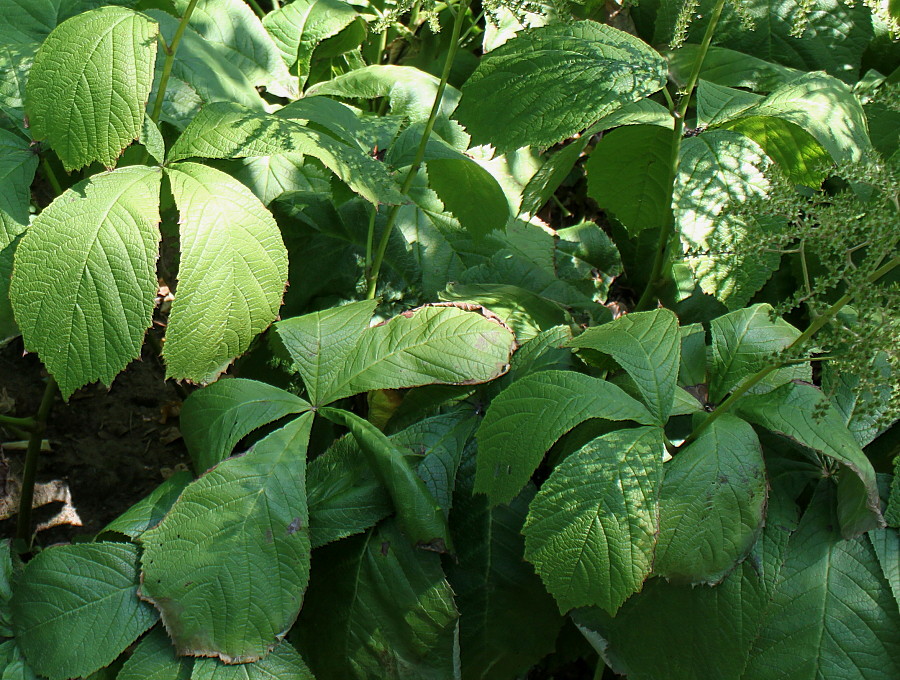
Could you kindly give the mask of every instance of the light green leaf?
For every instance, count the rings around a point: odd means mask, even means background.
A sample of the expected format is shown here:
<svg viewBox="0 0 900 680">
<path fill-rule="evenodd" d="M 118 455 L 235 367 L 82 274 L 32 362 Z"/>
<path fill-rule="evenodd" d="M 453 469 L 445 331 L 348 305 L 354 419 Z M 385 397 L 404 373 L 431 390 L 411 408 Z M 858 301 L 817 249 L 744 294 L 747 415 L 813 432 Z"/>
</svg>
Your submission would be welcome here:
<svg viewBox="0 0 900 680">
<path fill-rule="evenodd" d="M 322 416 L 349 429 L 382 484 L 388 491 L 392 499 L 399 524 L 410 541 L 418 547 L 442 553 L 453 550 L 446 519 L 440 506 L 400 449 L 371 423 L 348 411 L 326 407 L 318 411 Z"/>
<path fill-rule="evenodd" d="M 102 535 L 108 532 L 116 532 L 134 539 L 140 536 L 146 530 L 159 524 L 184 489 L 193 479 L 192 475 L 184 470 L 176 472 L 144 498 L 136 503 L 101 530 L 98 535 Z"/>
<path fill-rule="evenodd" d="M 439 555 L 414 549 L 392 521 L 386 521 L 366 535 L 345 540 L 317 551 L 307 600 L 297 626 L 298 645 L 318 678 L 376 678 L 380 680 L 448 680 L 457 677 L 454 669 L 458 664 L 458 615 L 453 599 L 453 593 L 443 574 Z"/>
<path fill-rule="evenodd" d="M 229 59 L 255 86 L 263 86 L 276 97 L 296 98 L 299 94 L 296 78 L 292 77 L 281 58 L 279 50 L 250 6 L 241 0 L 205 0 L 196 6 L 192 12 L 189 25 L 208 42 L 216 43 L 225 48 Z M 174 0 L 178 16 L 183 16 L 190 0 Z"/>
<path fill-rule="evenodd" d="M 240 439 L 261 426 L 292 414 L 302 413 L 310 409 L 310 404 L 300 397 L 265 383 L 238 378 L 216 382 L 192 393 L 185 401 L 180 416 L 180 423 L 185 443 L 199 473 L 204 472 L 229 456 Z"/>
<path fill-rule="evenodd" d="M 145 148 L 152 158 L 160 164 L 164 163 L 165 157 L 165 143 L 158 126 L 147 114 L 145 116 L 140 137 L 140 142 Z"/>
<path fill-rule="evenodd" d="M 234 665 L 227 665 L 216 659 L 196 659 L 190 680 L 316 680 L 300 655 L 292 645 L 287 642 L 281 642 L 262 660 L 250 664 Z"/>
<path fill-rule="evenodd" d="M 189 680 L 194 662 L 193 658 L 175 657 L 175 650 L 170 639 L 162 627 L 157 626 L 141 640 L 116 676 L 116 680 Z"/>
<path fill-rule="evenodd" d="M 690 445 L 677 453 L 665 467 L 665 476 L 659 496 L 660 518 L 654 572 L 669 579 L 697 583 L 718 583 L 750 552 L 763 525 L 767 494 L 767 483 L 761 446 L 752 426 L 736 417 L 726 413 Z"/>
<path fill-rule="evenodd" d="M 670 180 L 672 133 L 668 129 L 653 125 L 635 125 L 620 128 L 604 135 L 591 154 L 585 169 L 588 177 L 588 194 L 601 207 L 613 213 L 632 235 L 646 228 L 664 228 L 668 218 L 671 199 Z"/>
<path fill-rule="evenodd" d="M 748 53 L 741 52 L 717 46 L 711 46 L 706 55 L 700 73 L 702 79 L 721 86 L 736 88 L 745 88 L 756 91 L 770 91 L 779 85 L 802 74 L 802 71 L 766 61 Z M 685 83 L 692 67 L 698 57 L 700 44 L 686 44 L 680 49 L 668 55 L 670 67 L 677 82 Z"/>
<path fill-rule="evenodd" d="M 457 218 L 462 226 L 476 238 L 484 235 L 493 230 L 504 230 L 510 217 L 510 210 L 505 194 L 495 179 L 477 163 L 467 158 L 441 158 L 431 159 L 426 162 L 430 187 L 434 190 L 444 204 L 445 208 Z"/>
<path fill-rule="evenodd" d="M 760 630 L 744 675 L 745 680 L 844 678 L 865 678 L 869 680 L 887 680 L 900 676 L 900 614 L 870 544 L 864 536 L 843 541 L 834 529 L 833 500 L 830 481 L 823 480 L 790 543 L 767 616 Z"/>
<path fill-rule="evenodd" d="M 29 664 L 36 672 L 53 680 L 62 680 L 76 676 L 86 676 L 111 662 L 130 644 L 158 619 L 154 609 L 138 599 L 138 548 L 130 543 L 100 543 L 56 546 L 43 551 L 28 563 L 12 597 L 11 606 L 16 638 Z M 72 635 L 73 631 L 89 631 L 90 635 Z"/>
<path fill-rule="evenodd" d="M 864 447 L 873 441 L 887 429 L 886 416 L 890 407 L 890 401 L 892 393 L 891 378 L 891 370 L 887 353 L 882 351 L 873 357 L 867 369 L 870 374 L 867 378 L 875 378 L 873 389 L 865 389 L 861 394 L 859 388 L 862 377 L 857 373 L 848 370 L 838 362 L 828 362 L 822 367 L 821 380 L 822 391 L 826 394 L 860 447 Z"/>
<path fill-rule="evenodd" d="M 139 137 L 153 78 L 158 28 L 148 17 L 120 7 L 104 7 L 74 16 L 53 30 L 36 54 L 27 84 L 26 111 L 34 140 L 46 139 L 69 171 L 97 161 L 111 168 L 123 149 Z"/>
<path fill-rule="evenodd" d="M 559 464 L 533 500 L 523 532 L 526 538 L 526 559 L 534 564 L 546 587 L 556 600 L 561 613 L 580 606 L 598 606 L 613 614 L 631 594 L 639 590 L 651 570 L 658 526 L 657 500 L 663 477 L 662 461 L 665 450 L 663 431 L 656 426 L 619 430 L 597 438 Z"/>
<path fill-rule="evenodd" d="M 525 146 L 546 147 L 572 136 L 621 106 L 634 102 L 661 89 L 666 81 L 665 61 L 645 43 L 623 31 L 591 21 L 583 21 L 573 24 L 557 24 L 522 33 L 482 58 L 478 68 L 462 88 L 463 96 L 455 115 L 472 136 L 473 145 L 490 143 L 501 153 Z M 542 92 L 538 99 L 533 96 L 535 92 Z"/>
<path fill-rule="evenodd" d="M 717 317 L 710 324 L 712 338 L 710 364 L 709 398 L 712 403 L 718 403 L 723 399 L 746 378 L 771 364 L 773 355 L 791 344 L 801 332 L 778 316 L 773 319 L 774 311 L 769 304 L 764 303 Z M 779 369 L 771 373 L 760 383 L 766 391 L 796 379 L 811 381 L 811 370 L 809 363 Z"/>
<path fill-rule="evenodd" d="M 849 538 L 883 525 L 875 474 L 871 464 L 835 410 L 828 405 L 822 413 L 823 396 L 813 385 L 789 383 L 765 394 L 745 396 L 735 404 L 739 414 L 753 423 L 785 436 L 845 466 L 840 472 L 838 487 L 838 517 L 843 537 Z M 832 475 L 826 464 L 814 457 L 823 467 L 823 477 Z"/>
<path fill-rule="evenodd" d="M 38 163 L 38 158 L 29 147 L 28 141 L 10 132 L 0 129 L 0 251 L 4 250 L 15 238 L 27 228 L 29 217 L 30 189 Z"/>
<path fill-rule="evenodd" d="M 179 163 L 168 168 L 167 172 L 180 216 L 180 259 L 177 290 L 168 324 L 163 355 L 167 365 L 167 377 L 205 383 L 214 381 L 235 357 L 246 351 L 253 337 L 267 328 L 278 313 L 287 278 L 288 261 L 280 230 L 271 214 L 247 188 L 225 173 L 207 166 L 193 163 Z"/>
<path fill-rule="evenodd" d="M 698 126 L 716 126 L 736 118 L 742 113 L 760 101 L 763 97 L 759 95 L 713 83 L 700 78 L 696 90 L 697 122 Z"/>
<path fill-rule="evenodd" d="M 535 490 L 531 484 L 509 504 L 491 508 L 487 499 L 474 491 L 475 457 L 471 451 L 464 459 L 454 494 L 454 506 L 450 516 L 451 529 L 457 549 L 457 560 L 448 565 L 448 578 L 455 594 L 460 613 L 460 643 L 462 680 L 487 680 L 516 677 L 525 672 L 553 649 L 555 640 L 563 621 L 531 565 L 524 561 L 524 540 L 520 533 Z"/>
<path fill-rule="evenodd" d="M 359 14 L 351 4 L 337 0 L 296 0 L 267 14 L 263 20 L 263 25 L 271 36 L 283 62 L 290 69 L 296 65 L 302 88 L 309 74 L 311 57 L 316 46 L 325 39 L 336 35 L 353 21 Z"/>
<path fill-rule="evenodd" d="M 306 163 L 302 154 L 288 154 L 246 158 L 240 161 L 240 167 L 232 173 L 235 178 L 249 188 L 267 206 L 275 199 L 287 192 L 298 191 L 327 196 L 331 189 L 331 176 L 329 172 L 311 163 Z"/>
<path fill-rule="evenodd" d="M 655 420 L 642 404 L 611 383 L 575 372 L 550 370 L 525 377 L 515 382 L 493 400 L 478 431 L 479 455 L 475 486 L 477 492 L 488 494 L 492 505 L 509 502 L 519 493 L 554 442 L 571 429 L 587 419 L 633 420 L 647 425 Z"/>
<path fill-rule="evenodd" d="M 312 156 L 320 161 L 353 189 L 372 203 L 401 203 L 403 199 L 383 165 L 376 160 L 328 135 L 292 120 L 253 111 L 233 103 L 222 102 L 208 105 L 195 117 L 175 143 L 169 153 L 169 162 L 190 157 L 217 158 L 240 158 L 254 156 L 268 156 L 286 153 L 298 153 Z"/>
<path fill-rule="evenodd" d="M 587 348 L 610 355 L 633 379 L 657 424 L 663 425 L 668 419 L 673 402 L 680 361 L 680 341 L 677 318 L 670 310 L 661 309 L 625 315 L 610 323 L 588 329 L 568 345 L 577 348 Z"/>
<path fill-rule="evenodd" d="M 299 612 L 309 573 L 310 540 L 305 484 L 306 452 L 313 416 L 308 412 L 261 440 L 246 454 L 225 460 L 187 487 L 161 523 L 141 536 L 143 574 L 141 595 L 156 606 L 179 655 L 217 656 L 227 663 L 253 662 L 265 656 L 288 630 Z"/>
<path fill-rule="evenodd" d="M 693 273 L 703 292 L 714 296 L 731 309 L 742 308 L 777 268 L 779 257 L 777 253 L 761 252 L 758 231 L 768 226 L 745 215 L 734 214 L 733 210 L 750 200 L 766 197 L 770 186 L 765 174 L 772 162 L 760 147 L 746 136 L 730 131 L 714 130 L 683 140 L 674 197 L 676 225 L 681 238 L 685 261 Z"/>
<path fill-rule="evenodd" d="M 138 357 L 146 328 L 150 326 L 157 284 L 155 267 L 158 249 L 160 169 L 133 166 L 92 176 L 63 193 L 37 217 L 17 247 L 10 297 L 28 351 L 36 351 L 57 381 L 65 400 L 78 388 L 97 379 L 108 385 L 130 360 Z"/>
</svg>

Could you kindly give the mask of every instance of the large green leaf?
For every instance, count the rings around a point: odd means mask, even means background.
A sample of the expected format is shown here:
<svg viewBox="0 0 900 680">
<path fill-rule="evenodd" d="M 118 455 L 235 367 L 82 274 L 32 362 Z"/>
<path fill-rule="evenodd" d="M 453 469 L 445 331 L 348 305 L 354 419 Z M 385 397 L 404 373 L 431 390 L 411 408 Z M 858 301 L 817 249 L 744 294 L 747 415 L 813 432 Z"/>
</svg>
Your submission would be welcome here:
<svg viewBox="0 0 900 680">
<path fill-rule="evenodd" d="M 525 146 L 547 147 L 574 135 L 617 108 L 636 101 L 661 89 L 666 82 L 666 67 L 663 58 L 645 43 L 623 31 L 591 21 L 547 26 L 522 33 L 482 58 L 479 67 L 462 88 L 463 95 L 455 115 L 472 136 L 473 145 L 491 143 L 501 153 Z"/>
<path fill-rule="evenodd" d="M 301 413 L 310 409 L 310 403 L 295 395 L 265 383 L 239 378 L 220 380 L 201 390 L 194 391 L 185 401 L 180 416 L 180 423 L 185 443 L 198 471 L 202 473 L 230 455 L 238 441 L 257 428 L 291 414 Z"/>
<path fill-rule="evenodd" d="M 143 556 L 142 596 L 155 604 L 179 655 L 216 656 L 229 663 L 255 661 L 265 656 L 288 630 L 299 612 L 308 578 L 310 546 L 305 483 L 306 452 L 313 416 L 305 413 L 256 444 L 247 454 L 225 460 L 193 483 L 184 491 L 160 525 L 142 534 Z"/>
<path fill-rule="evenodd" d="M 770 188 L 765 173 L 772 163 L 761 147 L 744 135 L 724 130 L 713 130 L 683 141 L 674 196 L 676 226 L 680 235 L 686 261 L 703 291 L 716 297 L 730 309 L 742 308 L 778 266 L 779 257 L 776 253 L 760 252 L 758 231 L 764 227 L 762 223 L 746 215 L 734 214 L 747 200 L 764 198 Z"/>
<path fill-rule="evenodd" d="M 563 621 L 532 567 L 523 559 L 524 541 L 520 533 L 531 501 L 536 493 L 531 484 L 509 504 L 492 508 L 485 497 L 474 491 L 475 456 L 470 454 L 462 462 L 454 496 L 454 507 L 450 516 L 451 531 L 457 548 L 457 560 L 448 566 L 448 578 L 455 594 L 460 612 L 460 643 L 462 680 L 491 680 L 495 678 L 511 678 L 523 673 L 553 649 L 555 639 Z"/>
<path fill-rule="evenodd" d="M 613 213 L 633 235 L 646 228 L 664 228 L 668 218 L 671 201 L 670 177 L 672 132 L 666 128 L 654 125 L 635 125 L 617 129 L 603 136 L 591 154 L 586 169 L 588 180 L 588 195 L 596 200 L 599 206 Z"/>
<path fill-rule="evenodd" d="M 834 528 L 833 497 L 830 480 L 823 480 L 796 532 L 791 538 L 773 599 L 757 638 L 744 676 L 745 680 L 844 678 L 865 678 L 869 680 L 887 680 L 900 676 L 900 612 L 880 568 L 874 550 L 864 535 L 852 540 L 841 540 Z"/>
<path fill-rule="evenodd" d="M 158 28 L 148 17 L 124 8 L 105 7 L 77 15 L 61 24 L 50 34 L 36 54 L 27 85 L 26 110 L 32 134 L 36 140 L 47 139 L 67 170 L 73 170 L 97 161 L 111 168 L 123 149 L 139 137 L 144 118 L 144 110 L 152 85 Z"/>
<path fill-rule="evenodd" d="M 665 467 L 665 476 L 659 498 L 660 518 L 654 572 L 669 579 L 697 583 L 718 583 L 748 554 L 755 543 L 763 524 L 767 493 L 767 484 L 761 446 L 753 428 L 746 422 L 728 413 L 721 417 L 694 442 L 676 455 Z"/>
<path fill-rule="evenodd" d="M 281 642 L 262 660 L 249 664 L 227 665 L 216 659 L 199 659 L 195 661 L 191 680 L 316 680 L 297 650 L 287 642 Z"/>
<path fill-rule="evenodd" d="M 0 251 L 4 250 L 14 239 L 19 234 L 26 230 L 29 220 L 30 187 L 38 164 L 38 158 L 29 147 L 29 143 L 24 139 L 10 132 L 0 129 Z"/>
<path fill-rule="evenodd" d="M 315 48 L 322 40 L 336 35 L 358 17 L 358 12 L 351 4 L 337 0 L 296 0 L 267 14 L 263 20 L 263 24 L 270 34 L 285 65 L 292 68 L 296 65 L 300 80 L 300 86 L 304 85 L 309 74 L 311 57 Z"/>
<path fill-rule="evenodd" d="M 800 335 L 800 331 L 779 317 L 773 319 L 774 311 L 769 304 L 759 304 L 715 318 L 710 324 L 712 340 L 710 362 L 709 400 L 717 404 L 745 379 L 769 365 L 774 354 L 788 346 Z M 811 371 L 810 366 L 801 364 L 776 370 L 765 377 L 760 384 L 767 389 L 777 387 L 794 379 L 811 381 Z"/>
<path fill-rule="evenodd" d="M 766 61 L 750 54 L 712 45 L 706 53 L 700 73 L 701 78 L 717 85 L 735 88 L 746 88 L 756 91 L 770 91 L 779 85 L 802 74 L 802 71 Z M 676 82 L 684 83 L 697 59 L 700 51 L 700 44 L 686 44 L 677 51 L 668 54 L 670 69 Z"/>
<path fill-rule="evenodd" d="M 194 118 L 170 150 L 169 161 L 191 157 L 218 158 L 238 158 L 295 153 L 309 155 L 319 160 L 354 190 L 371 202 L 397 204 L 403 200 L 383 164 L 359 150 L 315 129 L 302 125 L 297 121 L 253 111 L 235 103 L 220 102 L 208 105 Z"/>
<path fill-rule="evenodd" d="M 130 360 L 138 356 L 145 332 L 150 325 L 157 284 L 155 265 L 158 251 L 159 193 L 161 170 L 134 166 L 96 175 L 64 192 L 36 218 L 18 246 L 10 295 L 26 348 L 37 352 L 58 383 L 64 399 L 85 384 L 99 379 L 108 385 Z"/>
<path fill-rule="evenodd" d="M 158 626 L 144 637 L 125 662 L 116 676 L 116 680 L 189 680 L 193 665 L 193 658 L 175 657 L 175 650 L 170 639 L 163 628 Z"/>
<path fill-rule="evenodd" d="M 159 524 L 184 489 L 193 479 L 192 475 L 186 470 L 180 470 L 164 481 L 154 490 L 108 524 L 100 531 L 99 536 L 108 532 L 115 532 L 134 539 L 140 536 L 146 530 Z"/>
<path fill-rule="evenodd" d="M 444 576 L 438 555 L 413 548 L 393 522 L 387 521 L 366 535 L 348 539 L 316 551 L 308 597 L 296 629 L 300 649 L 308 660 L 318 680 L 345 680 L 349 678 L 376 678 L 380 680 L 447 680 L 456 677 L 454 669 L 458 661 L 458 617 L 451 589 Z"/>
<path fill-rule="evenodd" d="M 475 237 L 482 236 L 493 230 L 504 230 L 510 217 L 509 205 L 502 189 L 495 179 L 479 164 L 466 157 L 459 158 L 438 158 L 427 160 L 427 169 L 430 186 L 442 201 L 446 209 L 458 219 L 461 225 Z"/>
<path fill-rule="evenodd" d="M 625 315 L 610 323 L 588 329 L 568 344 L 572 347 L 592 349 L 611 356 L 633 379 L 657 423 L 663 425 L 668 419 L 673 404 L 680 361 L 680 341 L 677 318 L 670 310 L 661 309 Z"/>
<path fill-rule="evenodd" d="M 611 383 L 571 371 L 548 370 L 517 380 L 493 400 L 478 431 L 479 455 L 475 486 L 477 491 L 488 495 L 492 505 L 511 501 L 521 490 L 554 442 L 574 427 L 587 419 L 632 420 L 645 424 L 653 422 L 653 417 L 642 404 Z"/>
<path fill-rule="evenodd" d="M 138 599 L 138 548 L 130 543 L 100 543 L 56 546 L 39 553 L 26 567 L 12 597 L 11 606 L 16 638 L 30 665 L 36 672 L 53 680 L 85 676 L 108 664 L 158 619 L 154 609 Z"/>
<path fill-rule="evenodd" d="M 317 406 L 351 395 L 375 389 L 396 389 L 434 383 L 475 384 L 493 379 L 506 371 L 515 340 L 511 331 L 486 315 L 453 306 L 428 306 L 406 312 L 382 324 L 369 328 L 364 328 L 364 316 L 372 306 L 368 303 L 357 303 L 340 312 L 328 311 L 280 322 L 276 327 L 283 343 L 291 355 Z M 312 354 L 311 349 L 327 345 L 320 358 Z M 342 319 L 350 321 L 348 328 L 341 329 Z"/>
<path fill-rule="evenodd" d="M 663 477 L 664 434 L 657 426 L 616 431 L 596 438 L 557 466 L 532 503 L 523 532 L 526 538 L 526 559 L 534 564 L 546 587 L 556 600 L 561 613 L 578 606 L 598 606 L 613 614 L 631 594 L 638 591 L 651 570 L 658 526 L 658 497 Z"/>
<path fill-rule="evenodd" d="M 275 44 L 250 6 L 241 0 L 206 0 L 196 5 L 191 15 L 190 26 L 207 41 L 226 47 L 229 60 L 257 86 L 265 86 L 269 92 L 279 97 L 296 98 L 299 93 L 296 79 L 291 76 Z M 190 0 L 174 0 L 177 16 L 183 16 Z"/>
<path fill-rule="evenodd" d="M 371 423 L 348 411 L 326 407 L 319 411 L 321 415 L 336 423 L 348 428 L 382 484 L 388 491 L 392 499 L 399 524 L 408 537 L 415 545 L 438 552 L 453 551 L 445 516 L 440 506 L 400 449 Z"/>
<path fill-rule="evenodd" d="M 842 536 L 849 538 L 882 525 L 879 498 L 875 474 L 871 464 L 835 410 L 827 404 L 823 410 L 823 397 L 819 390 L 808 384 L 788 383 L 768 393 L 744 397 L 735 405 L 740 415 L 753 423 L 785 436 L 846 467 L 840 471 L 838 487 L 838 515 Z M 816 460 L 822 465 L 823 477 L 831 474 L 829 462 Z"/>
<path fill-rule="evenodd" d="M 176 295 L 167 329 L 164 351 L 168 377 L 204 383 L 214 381 L 235 358 L 247 349 L 251 340 L 274 320 L 280 306 L 287 278 L 288 261 L 280 230 L 273 217 L 251 191 L 224 172 L 196 163 L 179 163 L 168 168 L 167 172 L 180 215 L 179 228 L 181 254 Z"/>
</svg>

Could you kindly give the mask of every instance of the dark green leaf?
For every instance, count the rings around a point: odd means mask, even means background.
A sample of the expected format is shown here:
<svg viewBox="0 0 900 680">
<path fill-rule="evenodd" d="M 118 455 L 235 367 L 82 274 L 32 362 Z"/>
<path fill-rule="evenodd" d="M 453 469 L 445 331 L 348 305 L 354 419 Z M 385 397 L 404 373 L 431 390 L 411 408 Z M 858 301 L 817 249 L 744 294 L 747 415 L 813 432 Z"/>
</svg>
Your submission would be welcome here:
<svg viewBox="0 0 900 680">
<path fill-rule="evenodd" d="M 175 650 L 169 637 L 161 626 L 157 626 L 141 640 L 131 655 L 125 662 L 117 675 L 115 680 L 189 680 L 193 665 L 193 658 L 175 657 Z"/>
</svg>

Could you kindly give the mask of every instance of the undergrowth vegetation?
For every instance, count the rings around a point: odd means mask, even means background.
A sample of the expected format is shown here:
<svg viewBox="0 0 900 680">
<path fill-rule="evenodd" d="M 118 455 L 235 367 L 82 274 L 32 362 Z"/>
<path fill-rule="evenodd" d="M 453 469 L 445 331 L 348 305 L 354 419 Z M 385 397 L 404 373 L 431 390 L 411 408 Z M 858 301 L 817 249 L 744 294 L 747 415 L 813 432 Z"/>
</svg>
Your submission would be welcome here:
<svg viewBox="0 0 900 680">
<path fill-rule="evenodd" d="M 37 413 L 0 416 L 3 432 L 28 441 L 16 539 L 0 543 L 0 679 L 503 679 L 622 675 L 645 680 L 900 678 L 900 480 L 897 419 L 900 414 L 900 61 L 897 2 L 826 0 L 641 0 L 640 4 L 383 0 L 0 0 L 0 342 L 16 339 L 44 362 L 49 378 Z M 184 401 L 179 425 L 193 461 L 88 541 L 42 547 L 33 534 L 30 491 L 53 402 L 97 381 L 110 385 L 148 342 L 161 354 L 169 379 L 197 386 Z"/>
</svg>

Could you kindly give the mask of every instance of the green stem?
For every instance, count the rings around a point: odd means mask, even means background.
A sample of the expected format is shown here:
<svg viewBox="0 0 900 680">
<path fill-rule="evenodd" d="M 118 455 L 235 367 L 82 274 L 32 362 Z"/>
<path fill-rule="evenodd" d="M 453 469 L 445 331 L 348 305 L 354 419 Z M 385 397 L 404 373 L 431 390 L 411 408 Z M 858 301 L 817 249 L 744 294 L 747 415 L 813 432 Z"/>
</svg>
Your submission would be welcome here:
<svg viewBox="0 0 900 680">
<path fill-rule="evenodd" d="M 750 376 L 738 387 L 704 420 L 693 431 L 684 441 L 681 446 L 686 446 L 694 441 L 719 417 L 730 410 L 734 403 L 772 372 L 795 361 L 787 360 L 773 363 Z M 787 357 L 797 348 L 801 347 L 829 322 L 836 317 L 842 308 L 852 301 L 853 295 L 849 293 L 844 295 L 819 316 L 783 351 Z M 873 272 L 865 279 L 868 284 L 874 283 L 889 272 L 900 265 L 900 256 L 896 256 Z"/>
<path fill-rule="evenodd" d="M 30 547 L 32 534 L 31 517 L 34 487 L 41 444 L 43 439 L 50 410 L 57 392 L 57 382 L 51 375 L 48 379 L 40 405 L 30 432 L 23 474 L 17 522 L 17 532 L 16 537 Z"/>
<path fill-rule="evenodd" d="M 438 115 L 456 54 L 463 21 L 467 13 L 469 0 L 461 0 L 455 16 L 450 44 L 446 57 L 433 105 L 412 164 L 409 169 L 401 189 L 401 193 L 407 194 L 411 187 L 424 158 L 426 149 Z M 389 240 L 392 231 L 401 206 L 396 205 L 391 207 L 383 233 L 380 239 L 371 271 L 367 278 L 367 299 L 375 299 L 378 278 Z"/>
<path fill-rule="evenodd" d="M 154 123 L 158 123 L 163 103 L 166 90 L 173 66 L 176 53 L 181 40 L 198 0 L 190 0 L 188 5 L 170 44 L 166 50 L 166 57 L 161 75 L 156 98 L 150 117 Z"/>
<path fill-rule="evenodd" d="M 684 120 L 688 110 L 693 91 L 697 84 L 702 66 L 709 49 L 715 30 L 724 8 L 725 0 L 717 0 L 709 23 L 707 27 L 681 99 L 677 108 L 673 113 L 674 120 L 673 139 L 669 162 L 669 173 L 667 186 L 670 199 L 667 206 L 665 223 L 661 230 L 648 282 L 634 310 L 639 311 L 645 310 L 653 306 L 658 291 L 665 281 L 663 275 L 669 243 L 675 231 L 675 219 L 672 198 L 678 170 L 680 151 L 684 129 Z"/>
<path fill-rule="evenodd" d="M 41 169 L 57 196 L 61 195 L 63 192 L 61 185 L 52 167 L 45 156 L 41 160 Z"/>
<path fill-rule="evenodd" d="M 257 15 L 259 18 L 263 18 L 266 14 L 264 10 L 258 3 L 256 0 L 246 0 L 247 2 Z M 273 9 L 275 6 L 273 2 Z"/>
<path fill-rule="evenodd" d="M 606 668 L 606 665 L 602 657 L 601 658 L 598 654 L 598 658 L 595 667 L 593 676 L 593 680 L 601 680 L 603 675 Z"/>
<path fill-rule="evenodd" d="M 4 414 L 0 414 L 0 424 L 10 425 L 30 431 L 34 427 L 35 423 L 34 418 L 13 417 Z"/>
</svg>

